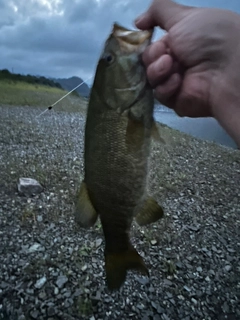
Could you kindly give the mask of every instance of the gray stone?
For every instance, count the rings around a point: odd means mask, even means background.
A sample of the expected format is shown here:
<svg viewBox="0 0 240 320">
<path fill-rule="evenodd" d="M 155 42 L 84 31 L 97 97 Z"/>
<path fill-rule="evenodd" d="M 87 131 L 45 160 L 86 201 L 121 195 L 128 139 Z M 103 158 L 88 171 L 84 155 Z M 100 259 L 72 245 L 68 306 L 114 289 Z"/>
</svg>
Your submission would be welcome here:
<svg viewBox="0 0 240 320">
<path fill-rule="evenodd" d="M 227 265 L 224 267 L 225 271 L 229 272 L 232 268 L 230 265 Z"/>
<path fill-rule="evenodd" d="M 156 244 L 157 246 L 157 240 L 153 239 L 152 241 L 151 239 L 151 245 L 155 246 Z"/>
<path fill-rule="evenodd" d="M 35 283 L 35 287 L 38 289 L 41 289 L 46 282 L 47 280 L 47 279 L 45 276 L 43 277 L 36 281 L 38 282 Z"/>
<path fill-rule="evenodd" d="M 43 187 L 42 186 L 37 180 L 30 178 L 19 178 L 18 186 L 18 190 L 19 194 L 29 197 L 39 194 L 43 191 Z"/>
<path fill-rule="evenodd" d="M 53 316 L 57 313 L 56 312 L 55 308 L 51 306 L 52 307 L 49 307 L 47 312 L 48 314 L 48 316 L 52 317 Z"/>
<path fill-rule="evenodd" d="M 59 289 L 60 288 L 56 287 L 54 289 L 54 294 L 57 295 L 59 294 Z"/>
<path fill-rule="evenodd" d="M 56 282 L 56 283 L 59 289 L 60 288 L 61 289 L 68 280 L 69 279 L 65 276 L 59 276 Z"/>
<path fill-rule="evenodd" d="M 103 240 L 99 238 L 99 240 L 98 238 L 95 242 L 96 249 L 97 248 L 100 246 L 101 246 L 101 245 L 103 241 Z"/>
<path fill-rule="evenodd" d="M 38 215 L 37 217 L 37 221 L 40 222 L 44 221 L 43 220 L 43 219 L 42 215 Z"/>
<path fill-rule="evenodd" d="M 43 300 L 47 299 L 45 298 L 47 297 L 45 292 L 43 291 L 39 293 L 39 298 Z"/>
<path fill-rule="evenodd" d="M 39 314 L 40 313 L 36 310 L 32 310 L 30 313 L 31 318 L 33 319 L 37 319 Z"/>
<path fill-rule="evenodd" d="M 168 280 L 169 279 L 164 279 L 164 283 L 163 281 L 164 285 L 169 286 L 173 285 L 172 281 Z"/>
<path fill-rule="evenodd" d="M 27 250 L 28 253 L 31 253 L 39 251 L 43 251 L 45 249 L 40 245 L 42 244 L 36 243 L 34 244 L 28 249 Z"/>
<path fill-rule="evenodd" d="M 87 270 L 87 265 L 86 264 L 82 267 L 81 268 L 81 269 L 83 272 Z"/>
</svg>

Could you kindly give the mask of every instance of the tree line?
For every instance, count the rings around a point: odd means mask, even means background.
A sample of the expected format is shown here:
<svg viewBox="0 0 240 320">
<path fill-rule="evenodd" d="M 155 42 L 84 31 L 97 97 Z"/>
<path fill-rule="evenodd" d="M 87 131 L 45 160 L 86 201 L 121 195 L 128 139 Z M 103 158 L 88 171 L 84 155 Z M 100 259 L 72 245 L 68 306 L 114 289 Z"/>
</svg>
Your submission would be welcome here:
<svg viewBox="0 0 240 320">
<path fill-rule="evenodd" d="M 61 85 L 43 76 L 40 76 L 26 75 L 12 73 L 7 69 L 4 69 L 0 70 L 0 81 L 3 80 L 5 80 L 15 82 L 19 81 L 26 82 L 32 84 L 44 85 L 52 87 L 56 87 L 62 89 L 63 89 Z"/>
</svg>

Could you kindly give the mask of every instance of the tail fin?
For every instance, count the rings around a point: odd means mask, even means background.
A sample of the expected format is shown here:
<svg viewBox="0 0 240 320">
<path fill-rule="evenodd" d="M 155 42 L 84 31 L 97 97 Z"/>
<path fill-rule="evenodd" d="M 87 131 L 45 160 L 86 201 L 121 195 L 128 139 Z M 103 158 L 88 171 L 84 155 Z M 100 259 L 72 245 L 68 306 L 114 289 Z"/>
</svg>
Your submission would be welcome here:
<svg viewBox="0 0 240 320">
<path fill-rule="evenodd" d="M 135 270 L 139 271 L 143 274 L 149 276 L 148 270 L 142 258 L 135 249 L 131 246 L 127 251 L 116 253 L 105 253 L 105 265 L 107 285 L 110 290 L 115 290 L 119 289 L 124 282 L 127 274 L 127 270 Z"/>
</svg>

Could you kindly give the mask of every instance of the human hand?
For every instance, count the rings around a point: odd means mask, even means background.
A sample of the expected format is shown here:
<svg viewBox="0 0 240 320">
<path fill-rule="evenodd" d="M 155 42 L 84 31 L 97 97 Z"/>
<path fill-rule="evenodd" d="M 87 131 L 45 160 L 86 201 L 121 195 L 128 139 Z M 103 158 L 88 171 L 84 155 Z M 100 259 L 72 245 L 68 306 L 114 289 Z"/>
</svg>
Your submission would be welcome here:
<svg viewBox="0 0 240 320">
<path fill-rule="evenodd" d="M 168 32 L 164 37 L 147 48 L 143 54 L 143 60 L 147 68 L 147 73 L 150 84 L 155 88 L 156 98 L 163 104 L 173 109 L 181 116 L 199 117 L 214 116 L 240 145 L 240 74 L 239 70 L 240 52 L 240 16 L 230 11 L 217 9 L 188 7 L 177 4 L 169 0 L 154 0 L 151 6 L 140 18 L 135 21 L 137 27 L 141 29 L 147 29 L 159 26 Z"/>
</svg>

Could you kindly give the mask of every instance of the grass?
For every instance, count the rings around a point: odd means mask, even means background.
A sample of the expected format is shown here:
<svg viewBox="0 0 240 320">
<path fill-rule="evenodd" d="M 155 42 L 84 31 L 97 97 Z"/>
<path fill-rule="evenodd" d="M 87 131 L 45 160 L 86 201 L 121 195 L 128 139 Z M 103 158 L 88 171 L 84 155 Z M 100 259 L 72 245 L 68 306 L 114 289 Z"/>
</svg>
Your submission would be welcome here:
<svg viewBox="0 0 240 320">
<path fill-rule="evenodd" d="M 42 107 L 46 108 L 53 104 L 67 93 L 67 91 L 54 87 L 29 83 L 20 81 L 6 81 L 0 80 L 0 104 L 4 105 L 19 106 L 27 106 Z M 87 99 L 83 97 L 77 96 L 74 92 L 57 104 L 57 111 L 67 111 L 76 112 L 83 107 L 86 108 L 87 104 Z"/>
</svg>

